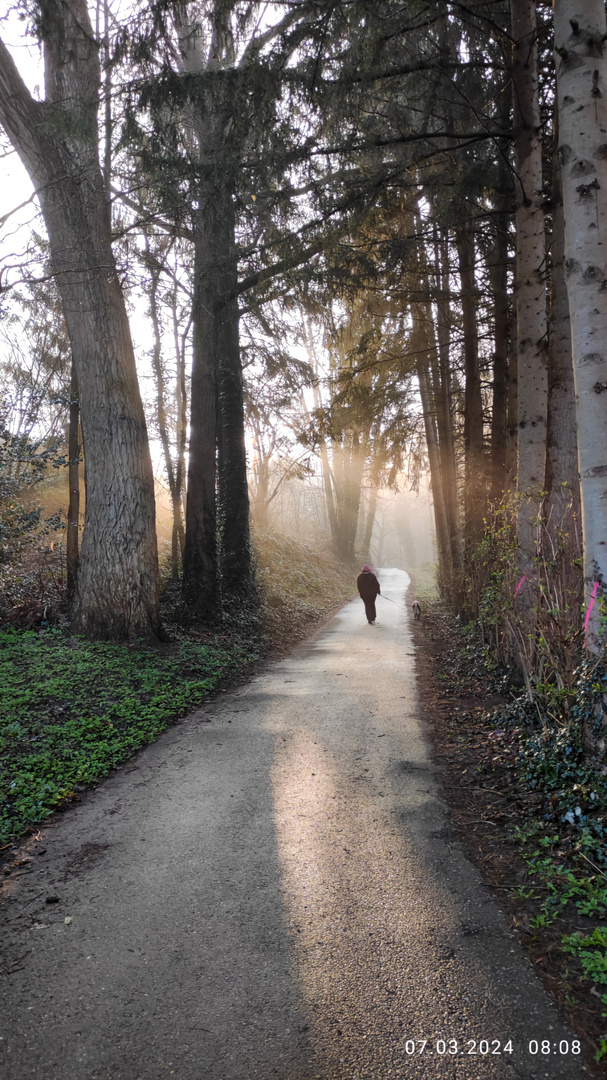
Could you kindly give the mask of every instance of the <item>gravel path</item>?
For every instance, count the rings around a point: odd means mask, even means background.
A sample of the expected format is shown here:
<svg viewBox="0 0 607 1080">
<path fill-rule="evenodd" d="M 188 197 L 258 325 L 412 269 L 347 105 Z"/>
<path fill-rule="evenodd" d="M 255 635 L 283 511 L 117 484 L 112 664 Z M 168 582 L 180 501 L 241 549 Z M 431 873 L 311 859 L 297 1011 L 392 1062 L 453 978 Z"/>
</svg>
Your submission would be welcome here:
<svg viewBox="0 0 607 1080">
<path fill-rule="evenodd" d="M 0 1066 L 1 1080 L 243 1080 L 338 1080 L 540 1078 L 575 1080 L 586 1073 L 570 1048 L 574 1041 L 449 826 L 417 715 L 414 654 L 403 604 L 408 578 L 402 571 L 384 570 L 376 626 L 366 625 L 362 603 L 356 600 L 305 646 L 172 729 L 29 846 L 34 856 L 0 908 L 3 947 Z M 530 1040 L 548 1040 L 550 1055 L 529 1054 Z"/>
</svg>

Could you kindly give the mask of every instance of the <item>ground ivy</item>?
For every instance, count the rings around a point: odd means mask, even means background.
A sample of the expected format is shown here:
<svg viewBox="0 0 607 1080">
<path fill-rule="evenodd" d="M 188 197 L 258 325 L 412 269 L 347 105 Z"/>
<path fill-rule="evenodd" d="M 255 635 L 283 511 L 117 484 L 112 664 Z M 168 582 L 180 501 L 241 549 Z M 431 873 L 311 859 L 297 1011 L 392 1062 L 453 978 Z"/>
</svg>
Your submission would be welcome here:
<svg viewBox="0 0 607 1080">
<path fill-rule="evenodd" d="M 43 632 L 0 631 L 0 844 L 23 834 L 31 824 L 41 821 L 78 788 L 100 778 L 154 738 L 170 723 L 194 708 L 226 680 L 245 670 L 259 655 L 254 642 L 214 639 L 203 644 L 187 642 L 161 652 L 145 646 L 86 641 L 51 630 Z"/>
</svg>

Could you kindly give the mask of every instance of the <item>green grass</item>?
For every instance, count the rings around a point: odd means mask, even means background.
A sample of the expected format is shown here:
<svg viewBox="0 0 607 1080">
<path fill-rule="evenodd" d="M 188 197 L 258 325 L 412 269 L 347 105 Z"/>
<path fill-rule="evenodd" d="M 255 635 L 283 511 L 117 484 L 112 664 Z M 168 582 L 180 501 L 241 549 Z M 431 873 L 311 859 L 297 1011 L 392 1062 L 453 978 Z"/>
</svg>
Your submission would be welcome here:
<svg viewBox="0 0 607 1080">
<path fill-rule="evenodd" d="M 86 641 L 54 631 L 42 632 L 0 631 L 0 845 L 23 834 L 31 824 L 40 821 L 74 792 L 75 785 L 85 785 L 100 778 L 158 736 L 163 729 L 195 707 L 227 679 L 245 670 L 259 656 L 254 645 L 217 640 L 204 644 L 188 642 L 162 653 L 147 647 Z"/>
</svg>

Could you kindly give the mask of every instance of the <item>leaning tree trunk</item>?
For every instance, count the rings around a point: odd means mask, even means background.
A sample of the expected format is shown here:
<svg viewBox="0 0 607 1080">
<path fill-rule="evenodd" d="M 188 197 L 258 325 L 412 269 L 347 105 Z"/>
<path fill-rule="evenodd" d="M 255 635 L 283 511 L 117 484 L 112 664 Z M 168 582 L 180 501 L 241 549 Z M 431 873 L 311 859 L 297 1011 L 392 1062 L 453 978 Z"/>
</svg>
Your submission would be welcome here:
<svg viewBox="0 0 607 1080">
<path fill-rule="evenodd" d="M 536 32 L 536 0 L 511 0 L 513 51 L 512 75 L 514 128 L 516 252 L 516 311 L 518 406 L 518 423 L 517 490 L 523 497 L 519 508 L 517 527 L 521 570 L 528 575 L 532 572 L 545 461 L 547 397 L 546 351 L 546 253 L 542 185 L 542 161 Z"/>
<path fill-rule="evenodd" d="M 69 5 L 47 0 L 42 5 L 47 100 L 43 104 L 32 99 L 6 47 L 0 41 L 0 121 L 31 177 L 37 191 L 49 238 L 52 266 L 60 291 L 78 384 L 86 467 L 86 512 L 77 583 L 72 608 L 74 630 L 92 638 L 149 638 L 158 628 L 158 580 L 153 473 L 127 315 L 111 247 L 110 213 L 99 163 L 97 125 L 99 86 L 98 56 L 85 0 L 73 0 Z"/>
<path fill-rule="evenodd" d="M 607 592 L 607 415 L 603 395 L 607 390 L 607 306 L 604 299 L 607 279 L 607 58 L 605 50 L 607 31 L 604 0 L 555 0 L 554 15 L 559 131 L 559 159 L 561 163 L 565 233 L 565 265 L 570 314 L 577 411 L 578 447 L 584 547 L 584 571 L 586 602 L 588 607 L 587 648 L 597 655 L 604 646 L 605 634 L 602 623 Z"/>
</svg>

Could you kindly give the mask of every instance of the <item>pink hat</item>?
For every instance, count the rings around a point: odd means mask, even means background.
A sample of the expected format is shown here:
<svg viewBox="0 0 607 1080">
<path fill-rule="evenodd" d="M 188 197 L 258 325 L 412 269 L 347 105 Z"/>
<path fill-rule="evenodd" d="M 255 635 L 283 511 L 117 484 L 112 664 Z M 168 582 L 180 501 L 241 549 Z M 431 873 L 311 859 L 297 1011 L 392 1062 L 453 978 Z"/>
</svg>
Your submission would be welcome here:
<svg viewBox="0 0 607 1080">
<path fill-rule="evenodd" d="M 363 574 L 364 573 L 367 572 L 371 572 L 370 569 L 371 568 L 367 565 L 364 565 L 362 569 Z"/>
</svg>

